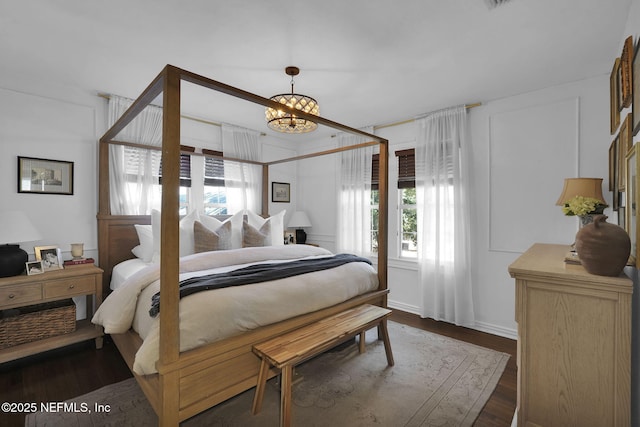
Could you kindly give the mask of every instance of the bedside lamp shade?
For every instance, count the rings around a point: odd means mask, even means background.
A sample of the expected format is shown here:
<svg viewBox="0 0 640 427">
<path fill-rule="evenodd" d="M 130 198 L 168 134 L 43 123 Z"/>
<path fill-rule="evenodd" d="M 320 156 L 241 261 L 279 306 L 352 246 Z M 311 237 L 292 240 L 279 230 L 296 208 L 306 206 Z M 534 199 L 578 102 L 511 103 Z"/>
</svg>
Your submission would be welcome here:
<svg viewBox="0 0 640 427">
<path fill-rule="evenodd" d="M 555 205 L 562 206 L 576 196 L 580 196 L 593 198 L 599 200 L 605 205 L 605 201 L 602 192 L 602 178 L 565 178 L 564 186 L 561 194 Z"/>
<path fill-rule="evenodd" d="M 18 243 L 40 240 L 41 236 L 28 218 L 23 212 L 17 211 L 4 211 L 0 213 L 0 277 L 8 277 L 21 274 L 25 268 L 25 264 L 28 260 L 28 256 L 26 252 L 19 247 Z"/>
<path fill-rule="evenodd" d="M 288 224 L 289 228 L 296 228 L 296 243 L 302 244 L 306 244 L 306 234 L 302 227 L 311 227 L 311 223 L 308 217 L 305 212 L 301 211 L 295 211 L 292 216 Z"/>
</svg>

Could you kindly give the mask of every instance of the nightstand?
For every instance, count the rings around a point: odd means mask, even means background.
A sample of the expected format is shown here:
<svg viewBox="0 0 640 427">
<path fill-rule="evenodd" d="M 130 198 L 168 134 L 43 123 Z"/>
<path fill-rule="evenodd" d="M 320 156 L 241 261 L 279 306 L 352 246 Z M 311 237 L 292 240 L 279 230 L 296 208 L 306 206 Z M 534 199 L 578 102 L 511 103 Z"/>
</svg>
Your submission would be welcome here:
<svg viewBox="0 0 640 427">
<path fill-rule="evenodd" d="M 102 348 L 103 328 L 90 322 L 96 309 L 102 302 L 102 278 L 103 270 L 94 266 L 83 266 L 51 271 L 41 274 L 28 276 L 24 275 L 0 278 L 0 310 L 13 308 L 82 296 L 86 296 L 86 304 L 87 310 L 86 319 L 76 322 L 76 330 L 70 333 L 46 338 L 40 340 L 18 345 L 0 350 L 0 363 L 2 363 L 90 339 L 95 339 L 96 348 Z"/>
</svg>

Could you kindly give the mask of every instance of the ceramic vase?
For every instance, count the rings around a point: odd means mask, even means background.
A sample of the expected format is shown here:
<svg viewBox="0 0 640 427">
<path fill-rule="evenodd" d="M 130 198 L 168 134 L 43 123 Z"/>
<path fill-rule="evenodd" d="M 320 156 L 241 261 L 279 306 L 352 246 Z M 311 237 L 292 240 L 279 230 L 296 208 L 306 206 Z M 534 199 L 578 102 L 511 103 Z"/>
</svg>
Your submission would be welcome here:
<svg viewBox="0 0 640 427">
<path fill-rule="evenodd" d="M 630 239 L 625 230 L 618 226 L 606 222 L 607 216 L 603 215 L 595 215 L 592 223 L 584 226 L 577 232 L 575 243 L 575 249 L 582 264 L 586 271 L 592 274 L 607 276 L 618 276 L 626 265 L 629 257 L 631 244 Z"/>
</svg>

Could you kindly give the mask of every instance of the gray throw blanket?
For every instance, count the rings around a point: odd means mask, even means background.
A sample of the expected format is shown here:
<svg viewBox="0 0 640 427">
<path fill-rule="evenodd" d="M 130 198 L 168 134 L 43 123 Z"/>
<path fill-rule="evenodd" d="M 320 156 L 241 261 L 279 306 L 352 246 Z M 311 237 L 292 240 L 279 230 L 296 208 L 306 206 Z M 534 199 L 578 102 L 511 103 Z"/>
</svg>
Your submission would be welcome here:
<svg viewBox="0 0 640 427">
<path fill-rule="evenodd" d="M 258 264 L 223 273 L 216 273 L 208 275 L 189 278 L 180 282 L 180 298 L 202 291 L 251 284 L 280 279 L 333 268 L 352 262 L 364 262 L 371 265 L 370 260 L 350 254 L 338 254 L 330 257 L 313 259 L 305 259 L 282 263 Z M 148 313 L 154 318 L 160 312 L 160 291 L 152 297 L 152 306 Z"/>
</svg>

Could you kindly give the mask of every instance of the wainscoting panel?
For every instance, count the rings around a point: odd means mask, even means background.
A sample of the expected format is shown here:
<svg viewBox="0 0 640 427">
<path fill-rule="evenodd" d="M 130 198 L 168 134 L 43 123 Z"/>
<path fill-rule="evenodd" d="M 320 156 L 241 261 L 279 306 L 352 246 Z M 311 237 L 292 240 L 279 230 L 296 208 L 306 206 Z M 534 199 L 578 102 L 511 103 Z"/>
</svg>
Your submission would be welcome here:
<svg viewBox="0 0 640 427">
<path fill-rule="evenodd" d="M 563 187 L 564 178 L 578 177 L 579 98 L 573 98 L 556 102 L 492 114 L 489 118 L 490 213 L 489 246 L 491 251 L 524 252 L 533 242 L 572 243 L 576 232 L 577 218 L 574 226 L 569 218 L 564 218 L 560 207 L 555 205 Z"/>
</svg>

